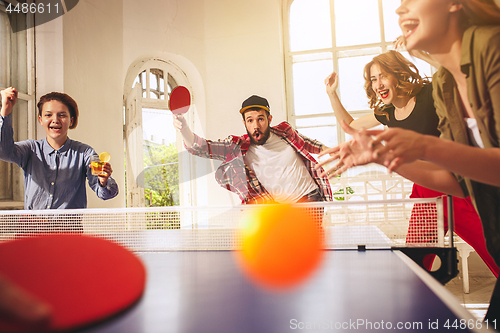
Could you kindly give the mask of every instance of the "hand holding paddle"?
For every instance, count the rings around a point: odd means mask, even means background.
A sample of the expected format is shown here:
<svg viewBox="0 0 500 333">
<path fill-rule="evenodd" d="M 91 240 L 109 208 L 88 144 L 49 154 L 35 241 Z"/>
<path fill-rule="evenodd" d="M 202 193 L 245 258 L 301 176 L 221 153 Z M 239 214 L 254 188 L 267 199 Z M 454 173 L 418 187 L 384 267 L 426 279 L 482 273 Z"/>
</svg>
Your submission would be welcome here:
<svg viewBox="0 0 500 333">
<path fill-rule="evenodd" d="M 186 120 L 182 115 L 189 110 L 191 103 L 191 96 L 189 91 L 186 87 L 182 86 L 178 86 L 172 90 L 171 95 L 170 93 L 169 107 L 173 115 L 173 124 L 176 129 L 182 134 L 184 141 L 187 147 L 191 147 L 194 142 L 194 135 L 187 124 Z"/>
<path fill-rule="evenodd" d="M 35 329 L 36 328 L 40 329 L 49 324 L 52 313 L 52 308 L 46 303 L 38 299 L 1 274 L 0 275 L 0 317 L 4 317 L 11 318 L 13 322 L 17 323 L 22 327 Z"/>
<path fill-rule="evenodd" d="M 173 124 L 176 130 L 177 130 L 181 133 L 187 128 L 188 128 L 187 122 L 183 115 L 175 115 L 174 113 L 173 118 Z"/>
<path fill-rule="evenodd" d="M 0 298 L 10 297 L 9 309 L 0 309 L 0 332 L 50 332 L 73 331 L 102 321 L 130 308 L 143 295 L 146 279 L 146 271 L 141 261 L 131 252 L 118 244 L 99 238 L 80 235 L 61 234 L 27 237 L 12 241 L 0 243 L 0 275 L 4 281 L 0 280 Z M 11 290 L 16 287 L 18 291 Z M 35 330 L 34 324 L 38 325 Z"/>
<path fill-rule="evenodd" d="M 169 103 L 169 107 L 171 111 L 174 115 L 182 114 L 186 113 L 189 109 L 191 104 L 191 96 L 189 91 L 186 87 L 182 86 L 178 86 L 173 89 L 170 95 Z"/>
</svg>

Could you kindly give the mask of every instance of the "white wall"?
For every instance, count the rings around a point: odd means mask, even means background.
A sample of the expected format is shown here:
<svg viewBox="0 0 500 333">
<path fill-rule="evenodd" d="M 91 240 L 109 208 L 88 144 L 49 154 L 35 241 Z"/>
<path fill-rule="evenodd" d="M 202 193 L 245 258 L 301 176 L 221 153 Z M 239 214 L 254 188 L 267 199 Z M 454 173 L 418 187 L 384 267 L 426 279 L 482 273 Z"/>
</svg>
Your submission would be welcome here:
<svg viewBox="0 0 500 333">
<path fill-rule="evenodd" d="M 36 27 L 36 53 L 35 57 L 36 63 L 36 96 L 37 102 L 43 94 L 55 91 L 64 91 L 63 75 L 64 71 L 63 60 L 63 22 L 62 15 L 58 18 Z M 45 138 L 45 133 L 40 124 L 37 129 L 37 139 Z"/>
<path fill-rule="evenodd" d="M 155 56 L 171 59 L 179 59 L 177 63 L 186 73 L 194 90 L 193 97 L 197 108 L 190 112 L 195 114 L 195 133 L 213 140 L 226 137 L 231 134 L 240 135 L 246 133 L 239 112 L 242 101 L 252 94 L 259 94 L 269 99 L 275 119 L 273 123 L 286 119 L 283 104 L 284 89 L 283 72 L 284 67 L 281 42 L 280 1 L 256 0 L 251 1 L 235 0 L 144 0 L 139 8 L 136 1 L 124 0 L 124 69 L 125 75 L 131 64 L 140 59 Z M 207 175 L 207 170 L 215 170 L 219 163 L 196 158 L 195 163 L 196 173 L 192 180 L 192 184 L 197 190 L 192 204 L 207 205 L 238 204 L 240 200 L 217 184 L 213 172 Z"/>
<path fill-rule="evenodd" d="M 75 8 L 61 18 L 37 27 L 37 87 L 39 95 L 56 89 L 68 93 L 78 102 L 80 110 L 79 127 L 69 133 L 71 138 L 90 144 L 98 152 L 107 151 L 112 155 L 113 177 L 118 181 L 121 192 L 118 198 L 103 202 L 89 192 L 89 207 L 121 207 L 125 205 L 123 138 L 122 130 L 124 81 L 131 66 L 140 59 L 157 56 L 173 60 L 186 74 L 192 86 L 196 106 L 191 115 L 195 118 L 194 131 L 210 139 L 224 138 L 231 134 L 241 135 L 246 132 L 238 111 L 243 100 L 255 93 L 269 99 L 274 125 L 285 119 L 282 41 L 280 0 L 140 0 L 81 0 Z M 204 205 L 239 203 L 239 200 L 217 185 L 212 174 L 199 178 L 215 165 L 209 161 L 196 158 L 197 175 L 193 184 L 197 186 L 195 204 Z"/>
<path fill-rule="evenodd" d="M 283 107 L 284 103 L 284 66 L 281 25 L 281 1 L 257 0 L 248 1 L 242 0 L 206 0 L 205 26 L 206 62 L 207 73 L 205 83 L 207 99 L 207 115 L 206 136 L 211 139 L 224 138 L 230 135 L 241 135 L 246 133 L 239 110 L 243 101 L 250 96 L 255 94 L 267 98 L 270 104 L 274 125 L 286 119 L 286 113 Z M 213 181 L 208 183 L 208 191 L 213 194 L 209 197 L 209 204 L 214 205 L 239 203 L 237 195 L 229 199 L 225 191 Z"/>
<path fill-rule="evenodd" d="M 269 100 L 275 124 L 285 119 L 285 113 L 283 105 L 284 82 L 283 78 L 284 62 L 282 53 L 280 11 L 279 1 L 259 0 L 248 1 L 240 0 L 207 0 L 205 25 L 206 39 L 206 53 L 207 75 L 206 81 L 208 114 L 215 115 L 207 119 L 207 136 L 212 137 L 224 137 L 230 134 L 243 134 L 245 131 L 239 111 L 242 101 L 255 93 Z"/>
<path fill-rule="evenodd" d="M 92 192 L 88 191 L 89 207 L 123 207 L 125 203 L 125 176 L 123 138 L 123 114 L 122 89 L 124 77 L 122 71 L 123 34 L 122 29 L 122 0 L 87 0 L 80 1 L 74 9 L 63 16 L 64 28 L 63 32 L 64 48 L 64 79 L 65 91 L 78 101 L 80 112 L 79 127 L 74 130 L 73 137 L 77 140 L 85 142 L 92 146 L 97 152 L 108 151 L 111 155 L 111 162 L 113 169 L 113 177 L 118 183 L 120 190 L 119 196 L 111 200 L 104 202 L 96 197 Z"/>
<path fill-rule="evenodd" d="M 123 92 L 122 53 L 122 0 L 88 0 L 80 1 L 74 9 L 57 19 L 37 27 L 36 32 L 37 54 L 36 52 L 37 99 L 43 94 L 53 91 L 62 91 L 73 97 L 78 104 L 80 113 L 78 128 L 69 131 L 69 138 L 89 144 L 98 152 L 107 151 L 112 155 L 111 163 L 114 171 L 112 176 L 117 180 L 121 192 L 118 197 L 108 201 L 102 201 L 88 188 L 88 208 L 107 207 L 121 207 L 125 206 L 124 185 L 124 167 L 122 123 L 122 96 Z M 37 134 L 38 138 L 46 137 L 42 128 L 38 127 Z"/>
</svg>

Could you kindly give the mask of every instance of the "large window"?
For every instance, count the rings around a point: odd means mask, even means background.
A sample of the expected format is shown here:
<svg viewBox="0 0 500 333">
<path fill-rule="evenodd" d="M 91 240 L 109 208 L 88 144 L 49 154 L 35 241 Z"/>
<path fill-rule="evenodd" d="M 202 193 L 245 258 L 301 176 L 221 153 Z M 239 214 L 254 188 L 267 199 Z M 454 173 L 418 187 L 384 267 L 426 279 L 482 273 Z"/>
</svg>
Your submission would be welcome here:
<svg viewBox="0 0 500 333">
<path fill-rule="evenodd" d="M 127 207 L 148 206 L 171 206 L 180 204 L 179 171 L 179 157 L 177 147 L 176 131 L 173 125 L 173 116 L 169 108 L 168 102 L 171 91 L 179 85 L 174 77 L 178 73 L 164 62 L 157 60 L 151 60 L 144 65 L 130 86 L 131 90 L 127 98 L 125 121 L 126 131 L 127 177 Z"/>
<path fill-rule="evenodd" d="M 335 119 L 325 88 L 324 80 L 333 70 L 339 74 L 338 94 L 347 111 L 355 118 L 371 113 L 364 89 L 363 68 L 374 56 L 393 48 L 393 42 L 401 33 L 397 23 L 398 18 L 394 11 L 400 4 L 400 0 L 287 0 L 285 8 L 285 52 L 288 116 L 288 120 L 304 135 L 322 142 L 328 146 L 335 146 L 349 139 Z M 404 197 L 411 188 L 411 183 L 393 175 L 386 175 L 385 168 L 375 165 L 350 169 L 338 181 L 332 180 L 332 188 L 339 198 L 387 199 Z M 432 67 L 426 63 L 414 58 L 403 52 L 405 56 L 415 63 L 424 76 L 432 76 Z M 367 188 L 367 182 L 376 181 Z M 370 191 L 371 195 L 362 191 Z M 360 182 L 355 187 L 354 182 Z"/>
<path fill-rule="evenodd" d="M 17 1 L 10 0 L 6 1 L 0 0 L 0 91 L 11 86 L 16 88 L 19 92 L 18 100 L 12 114 L 14 133 L 14 140 L 18 141 L 35 138 L 36 118 L 34 95 L 34 47 L 33 28 L 26 29 L 29 20 L 33 20 L 33 16 L 29 14 L 17 14 L 10 17 L 5 8 L 11 3 L 15 5 Z M 0 161 L 0 195 L 1 209 L 14 208 L 22 208 L 24 195 L 22 170 L 14 165 Z M 18 32 L 13 33 L 12 24 Z"/>
<path fill-rule="evenodd" d="M 141 84 L 143 99 L 142 103 L 144 158 L 144 177 L 145 203 L 149 206 L 166 206 L 179 205 L 179 186 L 178 153 L 176 146 L 176 132 L 173 126 L 173 116 L 166 103 L 169 99 L 170 93 L 177 85 L 175 79 L 169 74 L 158 68 L 148 68 L 137 76 L 137 82 Z"/>
</svg>

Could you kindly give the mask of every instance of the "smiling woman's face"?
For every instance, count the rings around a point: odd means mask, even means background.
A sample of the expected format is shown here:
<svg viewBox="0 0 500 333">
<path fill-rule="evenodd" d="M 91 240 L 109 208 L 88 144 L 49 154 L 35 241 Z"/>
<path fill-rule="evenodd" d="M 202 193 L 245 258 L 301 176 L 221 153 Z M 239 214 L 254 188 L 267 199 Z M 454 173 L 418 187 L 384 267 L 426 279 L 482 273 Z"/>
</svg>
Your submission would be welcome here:
<svg viewBox="0 0 500 333">
<path fill-rule="evenodd" d="M 399 25 L 406 40 L 406 48 L 409 50 L 421 50 L 433 53 L 442 43 L 442 39 L 450 28 L 449 22 L 451 13 L 457 10 L 458 6 L 453 4 L 451 0 L 401 0 L 401 6 L 395 11 L 399 16 Z"/>
<path fill-rule="evenodd" d="M 388 105 L 392 103 L 395 97 L 397 97 L 397 93 L 396 86 L 387 74 L 382 71 L 379 65 L 375 63 L 371 66 L 370 71 L 370 75 L 371 85 L 373 90 L 377 95 L 377 96 L 381 98 L 384 104 Z"/>
</svg>

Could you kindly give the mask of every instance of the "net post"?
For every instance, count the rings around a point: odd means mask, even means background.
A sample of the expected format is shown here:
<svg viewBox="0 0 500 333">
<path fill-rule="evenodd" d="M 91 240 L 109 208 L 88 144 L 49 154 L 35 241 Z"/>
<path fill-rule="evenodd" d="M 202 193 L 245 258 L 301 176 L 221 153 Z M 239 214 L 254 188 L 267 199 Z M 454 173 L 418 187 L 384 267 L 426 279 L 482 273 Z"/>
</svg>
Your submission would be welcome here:
<svg viewBox="0 0 500 333">
<path fill-rule="evenodd" d="M 453 238 L 454 232 L 454 223 L 453 206 L 453 202 L 452 198 L 454 198 L 450 195 L 447 195 L 447 204 L 448 224 L 448 229 L 450 233 L 450 248 L 454 248 L 454 236 Z"/>
<path fill-rule="evenodd" d="M 437 197 L 436 200 L 437 221 L 438 242 L 438 247 L 444 247 L 444 239 L 445 235 L 444 222 L 443 197 Z"/>
</svg>

